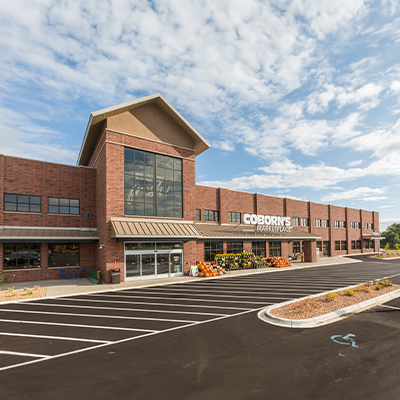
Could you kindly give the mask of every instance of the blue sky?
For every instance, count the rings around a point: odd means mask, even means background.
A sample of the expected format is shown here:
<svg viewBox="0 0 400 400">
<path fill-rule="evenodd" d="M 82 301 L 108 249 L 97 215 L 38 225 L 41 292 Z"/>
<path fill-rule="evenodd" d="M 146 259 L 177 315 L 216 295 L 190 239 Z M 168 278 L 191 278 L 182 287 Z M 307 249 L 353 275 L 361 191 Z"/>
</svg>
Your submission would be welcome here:
<svg viewBox="0 0 400 400">
<path fill-rule="evenodd" d="M 0 2 L 0 153 L 75 165 L 90 112 L 159 92 L 211 143 L 212 147 L 196 159 L 196 181 L 201 184 L 379 211 L 382 231 L 392 222 L 400 222 L 398 202 L 400 190 L 400 6 L 397 0 L 366 1 L 356 0 L 223 0 L 99 0 L 95 2 L 38 0 Z"/>
</svg>

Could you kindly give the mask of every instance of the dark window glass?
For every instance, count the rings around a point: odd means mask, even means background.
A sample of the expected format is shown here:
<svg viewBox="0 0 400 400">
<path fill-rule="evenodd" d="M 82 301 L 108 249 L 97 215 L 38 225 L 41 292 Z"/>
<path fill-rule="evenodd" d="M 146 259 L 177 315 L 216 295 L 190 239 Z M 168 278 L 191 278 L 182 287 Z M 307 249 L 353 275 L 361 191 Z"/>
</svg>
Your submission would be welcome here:
<svg viewBox="0 0 400 400">
<path fill-rule="evenodd" d="M 208 221 L 217 222 L 219 221 L 219 213 L 218 211 L 208 210 L 204 210 L 204 221 Z"/>
<path fill-rule="evenodd" d="M 293 241 L 293 253 L 301 253 L 301 242 L 299 241 Z"/>
<path fill-rule="evenodd" d="M 41 212 L 41 196 L 35 196 L 16 194 L 10 194 L 4 193 L 4 211 L 26 212 L 37 213 Z"/>
<path fill-rule="evenodd" d="M 356 241 L 352 240 L 351 243 L 351 249 L 354 250 L 356 249 Z"/>
<path fill-rule="evenodd" d="M 125 197 L 124 199 L 126 215 L 137 215 L 160 216 L 182 218 L 183 210 L 182 187 L 182 160 L 175 158 L 138 150 L 125 148 L 125 171 L 124 179 Z"/>
<path fill-rule="evenodd" d="M 229 222 L 232 223 L 236 223 L 240 224 L 241 222 L 241 213 L 237 212 L 229 212 Z"/>
<path fill-rule="evenodd" d="M 266 242 L 264 241 L 253 241 L 252 244 L 252 251 L 255 255 L 260 256 L 266 257 Z"/>
<path fill-rule="evenodd" d="M 340 251 L 340 241 L 335 241 L 335 251 Z"/>
<path fill-rule="evenodd" d="M 359 250 L 361 249 L 361 241 L 359 240 L 360 241 L 356 241 L 356 249 Z"/>
<path fill-rule="evenodd" d="M 322 220 L 322 227 L 324 228 L 328 228 L 329 226 L 329 220 Z"/>
<path fill-rule="evenodd" d="M 322 241 L 317 241 L 316 244 L 317 249 L 319 249 L 320 256 L 322 253 L 323 249 L 322 245 Z"/>
<path fill-rule="evenodd" d="M 206 262 L 214 261 L 215 259 L 215 255 L 219 254 L 223 254 L 223 242 L 204 242 L 204 258 Z"/>
<path fill-rule="evenodd" d="M 297 217 L 292 217 L 292 226 L 300 226 L 300 222 L 298 221 L 301 220 Z"/>
<path fill-rule="evenodd" d="M 69 244 L 48 244 L 48 267 L 57 267 L 80 266 L 80 247 L 79 243 L 73 243 Z"/>
<path fill-rule="evenodd" d="M 347 250 L 347 242 L 345 241 L 341 241 L 341 248 L 342 252 L 343 250 Z"/>
<path fill-rule="evenodd" d="M 79 209 L 80 201 L 79 199 L 73 199 L 53 197 L 48 197 L 48 213 L 61 214 L 68 214 L 79 215 L 80 213 Z"/>
<path fill-rule="evenodd" d="M 243 242 L 241 241 L 228 241 L 227 244 L 227 252 L 228 254 L 233 253 L 242 253 L 243 251 Z"/>
<path fill-rule="evenodd" d="M 269 244 L 269 257 L 280 257 L 281 255 L 281 242 L 279 241 L 270 241 Z"/>
<path fill-rule="evenodd" d="M 4 259 L 3 268 L 4 270 L 19 269 L 40 268 L 40 253 L 41 245 L 37 243 L 32 243 L 30 244 L 3 244 L 3 261 Z"/>
<path fill-rule="evenodd" d="M 201 211 L 200 209 L 196 209 L 196 221 L 201 221 Z"/>
</svg>

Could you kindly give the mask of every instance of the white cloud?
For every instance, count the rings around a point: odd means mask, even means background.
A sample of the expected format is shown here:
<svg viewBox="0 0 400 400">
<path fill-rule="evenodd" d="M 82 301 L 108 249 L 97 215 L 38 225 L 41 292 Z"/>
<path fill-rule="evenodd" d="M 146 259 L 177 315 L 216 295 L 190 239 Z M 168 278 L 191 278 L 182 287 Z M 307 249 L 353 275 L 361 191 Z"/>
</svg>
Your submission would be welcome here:
<svg viewBox="0 0 400 400">
<path fill-rule="evenodd" d="M 330 193 L 329 195 L 325 196 L 320 200 L 328 202 L 339 200 L 348 199 L 352 199 L 374 201 L 385 199 L 387 197 L 372 196 L 370 195 L 378 194 L 382 194 L 386 192 L 386 188 L 376 188 L 374 189 L 366 187 L 360 187 L 355 189 L 334 193 Z"/>
<path fill-rule="evenodd" d="M 397 94 L 398 93 L 400 93 L 400 81 L 393 81 L 390 86 L 390 88 L 393 92 Z"/>
<path fill-rule="evenodd" d="M 348 163 L 347 165 L 350 167 L 354 167 L 359 165 L 362 164 L 363 160 L 359 159 L 361 160 L 354 160 Z"/>
</svg>

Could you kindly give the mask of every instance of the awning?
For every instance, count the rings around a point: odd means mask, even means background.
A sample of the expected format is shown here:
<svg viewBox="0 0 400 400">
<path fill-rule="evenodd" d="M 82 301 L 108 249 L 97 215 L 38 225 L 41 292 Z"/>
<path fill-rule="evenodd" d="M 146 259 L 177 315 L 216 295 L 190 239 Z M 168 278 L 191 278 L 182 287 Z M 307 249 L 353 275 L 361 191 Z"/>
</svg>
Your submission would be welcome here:
<svg viewBox="0 0 400 400">
<path fill-rule="evenodd" d="M 52 243 L 91 242 L 95 242 L 99 240 L 99 234 L 96 228 L 58 228 L 36 227 L 29 227 L 5 226 L 0 228 L 0 243 Z"/>
<path fill-rule="evenodd" d="M 287 241 L 296 240 L 316 240 L 321 238 L 316 235 L 295 228 L 289 227 L 261 226 L 258 228 L 253 225 L 230 225 L 208 224 L 198 223 L 196 226 L 202 234 L 202 240 L 226 240 L 230 239 L 255 240 L 283 240 Z"/>
<path fill-rule="evenodd" d="M 173 221 L 161 220 L 139 219 L 126 219 L 111 218 L 111 237 L 120 241 L 135 240 L 159 240 L 163 241 L 170 240 L 181 240 L 183 241 L 196 240 L 201 237 L 201 234 L 194 224 L 189 221 Z"/>
<path fill-rule="evenodd" d="M 384 240 L 385 238 L 378 232 L 374 232 L 370 234 L 363 234 L 362 237 L 365 240 Z"/>
</svg>

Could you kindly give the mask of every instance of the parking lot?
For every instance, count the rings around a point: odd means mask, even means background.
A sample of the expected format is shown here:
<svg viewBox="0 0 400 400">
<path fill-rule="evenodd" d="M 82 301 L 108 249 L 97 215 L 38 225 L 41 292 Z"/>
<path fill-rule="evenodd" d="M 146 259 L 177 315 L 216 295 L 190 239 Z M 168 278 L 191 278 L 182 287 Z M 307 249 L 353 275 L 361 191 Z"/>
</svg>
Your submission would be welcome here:
<svg viewBox="0 0 400 400">
<path fill-rule="evenodd" d="M 158 393 L 169 399 L 163 392 L 170 381 L 179 386 L 171 389 L 171 394 L 182 396 L 185 389 L 192 395 L 185 398 L 198 398 L 216 385 L 207 383 L 212 371 L 224 368 L 224 373 L 217 373 L 219 382 L 225 381 L 228 367 L 230 377 L 238 376 L 239 381 L 230 384 L 233 389 L 247 375 L 247 383 L 265 367 L 265 377 L 284 367 L 290 358 L 296 359 L 301 353 L 296 352 L 296 338 L 307 341 L 323 328 L 302 331 L 274 327 L 257 320 L 257 311 L 269 305 L 378 278 L 391 277 L 394 283 L 400 283 L 400 261 L 372 261 L 364 258 L 364 262 L 333 266 L 325 266 L 287 271 L 277 270 L 245 275 L 200 280 L 190 282 L 54 298 L 0 305 L 0 374 L 3 378 L 3 393 L 25 398 L 22 394 L 29 393 L 45 376 L 44 398 L 51 398 L 57 393 L 58 398 L 70 398 L 78 387 L 104 399 L 106 393 L 113 396 L 112 387 L 124 398 L 134 380 L 136 393 L 140 399 Z M 250 344 L 271 355 L 266 363 L 253 357 L 255 371 L 251 371 L 250 355 L 254 349 L 247 354 L 243 352 Z M 59 395 L 53 383 L 59 382 L 61 369 L 66 380 L 73 379 L 74 385 L 67 387 L 65 397 Z M 384 319 L 398 310 L 400 302 L 395 300 L 387 307 L 379 307 L 379 312 L 386 312 Z M 23 385 L 13 386 L 7 378 L 18 379 L 25 377 Z M 225 350 L 222 367 L 213 357 Z M 290 352 L 279 357 L 274 352 L 282 346 Z M 88 381 L 82 378 L 86 374 L 94 374 L 96 379 Z M 189 369 L 194 373 L 183 382 L 182 378 Z M 236 361 L 232 356 L 235 352 L 241 356 Z M 275 365 L 274 370 L 268 370 L 268 363 Z M 179 370 L 179 380 L 172 372 Z M 258 396 L 257 390 L 248 398 Z M 232 391 L 233 399 L 239 393 Z M 216 396 L 218 390 L 209 392 Z M 245 337 L 252 338 L 248 344 Z M 355 316 L 345 320 L 350 322 Z M 229 358 L 230 364 L 224 365 Z"/>
</svg>

